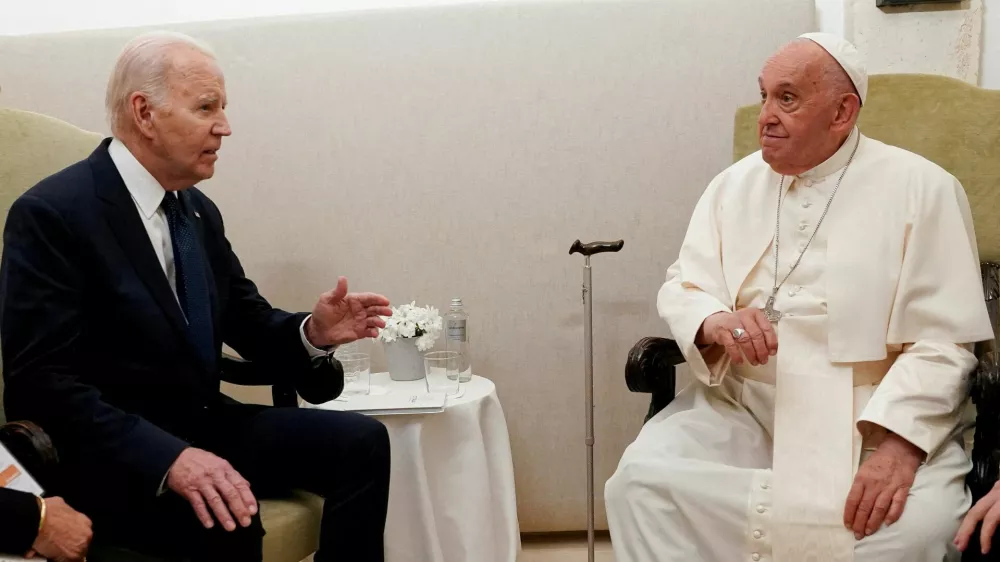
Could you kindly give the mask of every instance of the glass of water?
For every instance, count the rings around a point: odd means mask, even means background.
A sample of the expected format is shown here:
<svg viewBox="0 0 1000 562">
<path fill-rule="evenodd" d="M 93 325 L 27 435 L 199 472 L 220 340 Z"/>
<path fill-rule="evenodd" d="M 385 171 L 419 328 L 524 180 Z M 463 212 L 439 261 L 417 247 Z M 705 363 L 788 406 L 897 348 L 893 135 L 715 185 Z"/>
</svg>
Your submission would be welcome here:
<svg viewBox="0 0 1000 562">
<path fill-rule="evenodd" d="M 343 367 L 344 373 L 344 384 L 343 395 L 368 395 L 370 392 L 370 356 L 365 353 L 346 353 L 337 357 Z"/>
<path fill-rule="evenodd" d="M 458 378 L 459 366 L 461 356 L 458 352 L 450 351 L 439 351 L 428 353 L 424 355 L 426 385 L 428 393 L 443 393 L 447 395 L 453 395 L 459 393 L 459 382 Z"/>
</svg>

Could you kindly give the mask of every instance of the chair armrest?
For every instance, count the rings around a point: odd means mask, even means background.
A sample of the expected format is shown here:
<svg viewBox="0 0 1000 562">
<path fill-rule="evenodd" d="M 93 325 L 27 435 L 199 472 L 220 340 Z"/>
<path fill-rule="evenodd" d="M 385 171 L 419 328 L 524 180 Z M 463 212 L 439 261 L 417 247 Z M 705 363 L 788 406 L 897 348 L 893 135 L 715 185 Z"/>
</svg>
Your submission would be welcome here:
<svg viewBox="0 0 1000 562">
<path fill-rule="evenodd" d="M 56 472 L 59 462 L 58 454 L 49 436 L 41 427 L 30 421 L 16 421 L 0 426 L 0 441 L 10 452 L 33 478 L 50 493 L 58 486 L 56 479 Z"/>
<path fill-rule="evenodd" d="M 298 407 L 298 395 L 311 404 L 320 404 L 335 399 L 343 390 L 344 376 L 342 364 L 334 357 L 314 362 L 307 376 L 300 376 L 298 380 L 287 379 L 281 382 L 275 383 L 276 378 L 274 367 L 223 354 L 220 366 L 220 376 L 223 381 L 242 386 L 272 386 L 272 405 L 279 407 Z"/>
<path fill-rule="evenodd" d="M 249 361 L 223 353 L 220 365 L 220 376 L 223 381 L 242 386 L 270 386 L 274 384 L 274 374 L 273 370 L 265 368 L 260 364 Z"/>
<path fill-rule="evenodd" d="M 966 480 L 974 500 L 978 500 L 991 490 L 1000 475 L 1000 364 L 994 359 L 995 355 L 990 353 L 982 357 L 978 369 L 971 374 L 970 397 L 976 406 L 977 414 L 972 455 L 973 467 Z"/>
<path fill-rule="evenodd" d="M 631 392 L 648 393 L 656 393 L 667 391 L 672 395 L 675 387 L 675 366 L 685 362 L 678 345 L 674 340 L 656 337 L 648 337 L 639 341 L 632 347 L 627 360 L 625 372 L 626 384 Z"/>
<path fill-rule="evenodd" d="M 977 409 L 973 449 L 971 453 L 973 467 L 965 479 L 974 503 L 989 493 L 997 481 L 1000 474 L 1000 366 L 997 362 L 994 353 L 983 353 L 983 349 L 980 345 L 977 355 L 981 357 L 979 367 L 970 376 L 970 396 Z M 973 534 L 969 545 L 962 558 L 963 562 L 983 562 L 1000 560 L 996 550 L 986 555 L 981 554 L 979 539 L 982 528 L 981 522 Z"/>
</svg>

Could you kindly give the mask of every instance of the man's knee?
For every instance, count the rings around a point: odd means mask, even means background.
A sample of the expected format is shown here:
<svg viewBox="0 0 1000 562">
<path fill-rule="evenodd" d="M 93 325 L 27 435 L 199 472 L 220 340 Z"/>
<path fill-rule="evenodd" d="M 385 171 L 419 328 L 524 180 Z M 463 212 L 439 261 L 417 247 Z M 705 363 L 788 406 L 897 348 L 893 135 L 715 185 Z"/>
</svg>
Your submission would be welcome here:
<svg viewBox="0 0 1000 562">
<path fill-rule="evenodd" d="M 963 488 L 959 486 L 937 488 L 922 488 L 910 494 L 901 518 L 890 526 L 883 526 L 879 531 L 859 543 L 857 550 L 859 562 L 870 560 L 950 560 L 958 553 L 951 544 L 960 524 L 965 498 Z M 902 558 L 892 558 L 890 551 L 900 554 Z M 865 557 L 870 553 L 872 557 Z"/>
<path fill-rule="evenodd" d="M 383 465 L 388 466 L 390 455 L 390 442 L 387 429 L 380 421 L 365 416 L 359 422 L 356 437 L 355 449 L 361 457 L 369 460 L 376 468 Z"/>
<path fill-rule="evenodd" d="M 197 560 L 231 560 L 235 562 L 258 562 L 262 560 L 263 542 L 265 531 L 259 513 L 251 518 L 251 525 L 244 527 L 238 524 L 235 530 L 227 531 L 221 525 L 217 524 L 211 529 L 205 531 L 203 543 L 198 554 L 205 553 L 205 557 L 198 557 Z"/>
<path fill-rule="evenodd" d="M 340 464 L 346 461 L 353 466 L 352 471 L 358 474 L 363 474 L 378 481 L 388 481 L 390 469 L 390 441 L 387 428 L 379 420 L 358 414 L 353 414 L 347 435 L 331 436 L 336 441 L 330 444 L 329 452 L 336 452 L 335 458 L 330 458 L 329 462 Z"/>
<path fill-rule="evenodd" d="M 605 502 L 610 505 L 624 506 L 648 497 L 650 486 L 654 486 L 662 493 L 670 488 L 674 480 L 668 467 L 662 466 L 658 469 L 652 467 L 649 461 L 639 459 L 637 455 L 627 453 L 623 456 L 616 471 L 605 485 Z"/>
</svg>

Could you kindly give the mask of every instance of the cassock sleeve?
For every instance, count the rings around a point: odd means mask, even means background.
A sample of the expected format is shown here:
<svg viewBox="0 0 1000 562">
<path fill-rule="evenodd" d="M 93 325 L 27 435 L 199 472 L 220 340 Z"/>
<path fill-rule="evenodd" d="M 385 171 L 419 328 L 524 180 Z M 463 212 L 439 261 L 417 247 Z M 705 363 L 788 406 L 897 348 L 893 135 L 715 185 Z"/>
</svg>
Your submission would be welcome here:
<svg viewBox="0 0 1000 562">
<path fill-rule="evenodd" d="M 721 241 L 717 215 L 719 186 L 723 180 L 720 174 L 709 186 L 696 205 L 677 259 L 668 269 L 666 279 L 658 294 L 657 306 L 660 317 L 666 321 L 670 335 L 677 343 L 693 375 L 707 386 L 718 386 L 721 382 L 730 362 L 728 353 L 719 353 L 717 346 L 701 351 L 694 341 L 703 322 L 708 316 L 720 312 L 732 312 L 733 304 L 728 295 L 721 260 Z"/>
<path fill-rule="evenodd" d="M 919 188 L 914 190 L 900 277 L 888 325 L 887 344 L 901 347 L 902 351 L 874 393 L 859 419 L 859 429 L 866 430 L 865 422 L 876 424 L 903 437 L 931 456 L 952 433 L 959 422 L 968 394 L 968 377 L 978 362 L 971 351 L 971 344 L 993 338 L 993 333 L 984 300 L 976 241 L 968 200 L 960 183 L 952 176 L 942 173 L 932 179 L 916 178 Z"/>
</svg>

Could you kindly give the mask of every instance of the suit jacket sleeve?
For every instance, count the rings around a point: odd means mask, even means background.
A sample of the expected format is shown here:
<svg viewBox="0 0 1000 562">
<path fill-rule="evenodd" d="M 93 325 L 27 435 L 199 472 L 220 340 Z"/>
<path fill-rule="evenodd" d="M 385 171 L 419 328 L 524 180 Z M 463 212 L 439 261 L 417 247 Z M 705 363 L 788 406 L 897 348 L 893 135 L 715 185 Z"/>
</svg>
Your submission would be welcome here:
<svg viewBox="0 0 1000 562">
<path fill-rule="evenodd" d="M 37 501 L 34 495 L 27 493 L 0 487 L 0 553 L 18 556 L 22 556 L 30 550 L 37 536 L 40 514 Z"/>
<path fill-rule="evenodd" d="M 6 381 L 5 400 L 9 410 L 40 424 L 57 442 L 72 442 L 82 450 L 92 451 L 112 473 L 138 480 L 143 489 L 154 495 L 164 475 L 187 444 L 141 417 L 127 413 L 105 402 L 98 390 L 80 379 L 81 370 L 107 368 L 102 365 L 82 365 L 78 359 L 86 296 L 81 258 L 73 235 L 62 216 L 46 201 L 28 194 L 16 200 L 9 213 L 4 233 L 4 249 L 0 271 L 0 330 Z"/>
<path fill-rule="evenodd" d="M 236 254 L 225 236 L 223 219 L 217 208 L 206 198 L 209 209 L 220 228 L 220 235 L 228 261 L 229 275 L 229 297 L 222 314 L 223 341 L 243 357 L 262 366 L 275 375 L 272 384 L 292 382 L 299 394 L 312 403 L 324 402 L 337 396 L 343 385 L 342 377 L 336 377 L 337 371 L 329 368 L 326 358 L 313 359 L 303 344 L 300 328 L 308 313 L 290 313 L 273 307 L 259 292 L 255 284 L 247 276 Z"/>
</svg>

